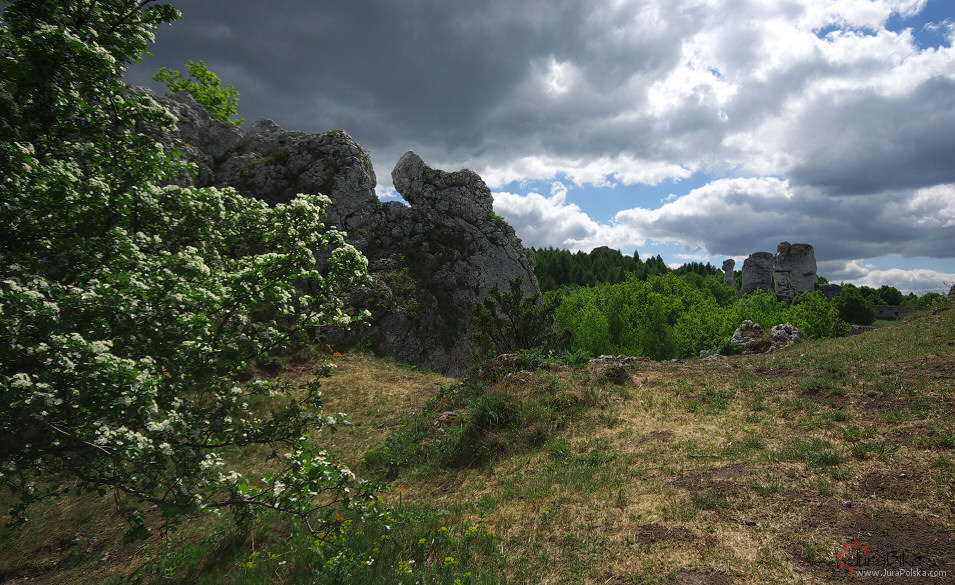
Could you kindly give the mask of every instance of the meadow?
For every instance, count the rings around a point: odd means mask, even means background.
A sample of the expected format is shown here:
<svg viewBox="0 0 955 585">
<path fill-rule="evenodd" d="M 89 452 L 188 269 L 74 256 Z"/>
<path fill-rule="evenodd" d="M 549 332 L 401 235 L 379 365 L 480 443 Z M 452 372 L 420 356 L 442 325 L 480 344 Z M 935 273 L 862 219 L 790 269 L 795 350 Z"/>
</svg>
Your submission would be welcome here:
<svg viewBox="0 0 955 585">
<path fill-rule="evenodd" d="M 318 542 L 289 520 L 267 515 L 243 526 L 227 515 L 192 518 L 172 533 L 155 530 L 145 543 L 123 544 L 123 523 L 109 496 L 71 495 L 42 502 L 30 523 L 19 529 L 4 529 L 0 541 L 0 580 L 11 583 L 447 583 L 848 583 L 852 572 L 918 570 L 923 582 L 950 582 L 955 571 L 955 421 L 955 311 L 943 309 L 853 337 L 804 342 L 770 355 L 720 357 L 717 361 L 631 361 L 621 384 L 603 363 L 495 362 L 461 381 L 357 351 L 336 357 L 337 374 L 323 381 L 325 409 L 349 413 L 353 426 L 315 438 L 361 476 L 381 482 L 379 516 L 344 523 L 330 540 Z M 303 354 L 283 364 L 276 377 L 305 380 L 323 355 Z M 270 453 L 259 447 L 234 454 L 249 469 L 263 463 Z"/>
</svg>

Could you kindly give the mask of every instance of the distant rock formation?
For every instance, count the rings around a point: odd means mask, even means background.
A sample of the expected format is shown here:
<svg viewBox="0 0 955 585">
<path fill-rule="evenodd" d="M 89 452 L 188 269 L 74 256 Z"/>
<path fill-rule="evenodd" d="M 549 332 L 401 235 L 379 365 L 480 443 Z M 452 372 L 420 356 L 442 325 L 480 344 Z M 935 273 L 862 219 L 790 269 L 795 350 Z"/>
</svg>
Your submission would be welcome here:
<svg viewBox="0 0 955 585">
<path fill-rule="evenodd" d="M 342 130 L 315 134 L 286 131 L 270 120 L 257 120 L 245 133 L 233 124 L 214 120 L 188 93 L 180 92 L 169 99 L 142 88 L 130 88 L 132 92 L 150 95 L 178 118 L 178 131 L 155 136 L 165 147 L 197 165 L 197 175 L 179 177 L 178 183 L 200 186 L 233 187 L 241 193 L 274 204 L 291 200 L 298 193 L 322 193 L 331 199 L 326 223 L 346 230 L 352 242 L 368 256 L 372 285 L 353 294 L 352 303 L 373 313 L 371 328 L 329 332 L 328 342 L 337 345 L 365 342 L 374 350 L 418 366 L 453 375 L 464 374 L 471 363 L 473 326 L 471 308 L 494 284 L 506 289 L 509 280 L 519 276 L 528 295 L 539 291 L 530 256 L 509 224 L 493 213 L 491 192 L 480 177 L 471 171 L 446 172 L 430 168 L 412 151 L 401 157 L 392 174 L 395 186 L 409 205 L 398 202 L 382 203 L 375 194 L 376 177 L 367 152 Z"/>
<path fill-rule="evenodd" d="M 789 304 L 801 293 L 815 291 L 819 280 L 816 273 L 817 267 L 813 248 L 810 244 L 781 242 L 778 246 L 774 262 L 774 270 L 773 274 L 777 298 Z"/>
<path fill-rule="evenodd" d="M 724 275 L 724 283 L 735 291 L 737 290 L 737 286 L 734 273 L 735 261 L 734 259 L 726 259 L 723 263 L 722 268 Z"/>
<path fill-rule="evenodd" d="M 780 300 L 791 304 L 794 298 L 805 292 L 815 291 L 820 278 L 816 277 L 816 252 L 810 244 L 792 244 L 782 241 L 776 249 L 776 258 L 773 267 L 773 278 L 776 288 L 776 297 Z"/>
<path fill-rule="evenodd" d="M 768 252 L 755 252 L 744 261 L 742 271 L 742 285 L 739 291 L 740 295 L 751 294 L 757 290 L 773 291 L 780 300 L 790 303 L 800 294 L 819 289 L 816 262 L 813 248 L 810 244 L 781 242 L 778 246 L 775 256 Z M 731 259 L 724 261 L 724 280 L 729 286 L 732 268 L 736 263 Z"/>
<path fill-rule="evenodd" d="M 745 259 L 742 268 L 742 281 L 740 291 L 741 296 L 751 294 L 760 289 L 768 291 L 772 289 L 772 281 L 774 261 L 774 256 L 767 252 L 755 252 Z"/>
</svg>

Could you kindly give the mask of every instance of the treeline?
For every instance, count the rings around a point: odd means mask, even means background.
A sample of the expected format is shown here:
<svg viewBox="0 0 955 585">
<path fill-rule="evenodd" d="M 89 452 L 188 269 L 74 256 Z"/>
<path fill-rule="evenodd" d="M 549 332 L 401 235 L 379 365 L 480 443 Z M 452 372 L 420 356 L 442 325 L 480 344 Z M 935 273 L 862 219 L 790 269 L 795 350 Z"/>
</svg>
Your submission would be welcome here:
<svg viewBox="0 0 955 585">
<path fill-rule="evenodd" d="M 703 276 L 721 274 L 722 271 L 708 263 L 704 264 L 696 262 L 686 264 L 674 270 L 667 266 L 660 255 L 652 256 L 645 261 L 640 258 L 639 253 L 635 251 L 632 256 L 626 256 L 619 251 L 606 247 L 599 247 L 588 253 L 580 251 L 573 253 L 568 250 L 549 248 L 532 249 L 536 262 L 535 273 L 542 292 L 546 292 L 559 289 L 565 286 L 593 286 L 600 283 L 614 284 L 623 282 L 631 277 L 645 281 L 648 277 L 672 273 L 677 276 L 693 273 Z"/>
<path fill-rule="evenodd" d="M 895 287 L 883 285 L 877 289 L 864 285 L 858 287 L 859 295 L 868 303 L 874 305 L 915 306 L 923 306 L 928 307 L 936 305 L 939 301 L 944 300 L 945 296 L 939 293 L 931 292 L 919 296 L 911 292 L 907 295 L 905 295 Z"/>
<path fill-rule="evenodd" d="M 557 329 L 570 331 L 569 350 L 593 355 L 618 354 L 645 356 L 656 360 L 694 357 L 704 350 L 715 350 L 727 354 L 736 350 L 729 343 L 735 329 L 747 318 L 768 328 L 788 321 L 812 338 L 825 338 L 844 335 L 849 329 L 836 304 L 829 302 L 820 292 L 806 293 L 790 306 L 778 300 L 774 294 L 762 291 L 740 298 L 715 275 L 705 276 L 688 274 L 681 277 L 671 273 L 642 280 L 632 277 L 622 283 L 583 287 L 563 292 L 555 314 Z"/>
<path fill-rule="evenodd" d="M 556 327 L 568 344 L 569 351 L 593 356 L 603 354 L 623 354 L 665 359 L 694 357 L 705 349 L 732 353 L 735 349 L 729 342 L 734 331 L 745 320 L 752 320 L 768 328 L 788 321 L 810 337 L 817 339 L 845 335 L 853 324 L 868 325 L 875 320 L 873 306 L 878 304 L 933 306 L 946 298 L 936 293 L 903 295 L 898 289 L 887 285 L 877 288 L 844 284 L 840 295 L 830 301 L 820 292 L 803 293 L 789 306 L 770 292 L 761 291 L 742 297 L 724 283 L 722 269 L 696 262 L 671 270 L 658 255 L 643 261 L 636 252 L 630 257 L 604 246 L 587 253 L 547 248 L 533 250 L 537 261 L 535 272 L 548 305 L 553 308 Z"/>
</svg>

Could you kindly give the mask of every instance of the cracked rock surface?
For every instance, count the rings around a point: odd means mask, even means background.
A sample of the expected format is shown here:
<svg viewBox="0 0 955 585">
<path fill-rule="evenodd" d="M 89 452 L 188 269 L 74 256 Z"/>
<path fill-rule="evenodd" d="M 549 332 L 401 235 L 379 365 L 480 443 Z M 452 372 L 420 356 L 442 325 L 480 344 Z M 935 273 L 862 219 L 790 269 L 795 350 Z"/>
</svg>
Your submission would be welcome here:
<svg viewBox="0 0 955 585">
<path fill-rule="evenodd" d="M 297 193 L 324 194 L 331 199 L 326 223 L 347 231 L 351 242 L 368 256 L 372 285 L 352 294 L 353 307 L 372 311 L 371 327 L 329 332 L 327 341 L 340 347 L 358 343 L 407 363 L 452 375 L 464 375 L 472 361 L 473 333 L 472 306 L 495 284 L 506 290 L 508 281 L 520 276 L 526 294 L 539 292 L 529 250 L 524 247 L 511 226 L 493 212 L 492 193 L 479 175 L 469 170 L 448 172 L 431 168 L 413 151 L 401 156 L 392 173 L 395 187 L 406 202 L 381 202 L 375 194 L 376 177 L 367 152 L 344 131 L 309 133 L 286 131 L 269 119 L 258 120 L 244 132 L 233 124 L 215 120 L 185 91 L 168 98 L 137 87 L 130 91 L 148 94 L 168 108 L 178 119 L 178 131 L 156 137 L 168 149 L 175 149 L 199 167 L 196 177 L 182 177 L 178 182 L 200 186 L 231 187 L 246 196 L 261 199 L 272 205 L 291 200 Z"/>
</svg>

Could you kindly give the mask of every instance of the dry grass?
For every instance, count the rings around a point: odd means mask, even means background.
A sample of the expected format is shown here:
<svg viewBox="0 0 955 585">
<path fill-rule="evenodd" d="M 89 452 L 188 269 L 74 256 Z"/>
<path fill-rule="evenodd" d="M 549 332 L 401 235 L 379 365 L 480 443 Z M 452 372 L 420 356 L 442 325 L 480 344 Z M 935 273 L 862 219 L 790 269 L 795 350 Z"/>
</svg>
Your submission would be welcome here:
<svg viewBox="0 0 955 585">
<path fill-rule="evenodd" d="M 869 547 L 868 568 L 947 570 L 947 579 L 921 579 L 916 582 L 955 582 L 955 321 L 955 311 L 947 311 L 851 338 L 803 343 L 773 355 L 725 358 L 714 362 L 639 362 L 628 367 L 629 382 L 619 385 L 606 382 L 597 367 L 580 370 L 562 367 L 517 374 L 485 388 L 534 413 L 545 403 L 566 417 L 524 417 L 521 428 L 496 429 L 484 438 L 497 444 L 496 455 L 470 467 L 407 467 L 394 481 L 404 501 L 466 511 L 485 520 L 498 536 L 509 583 L 822 583 L 850 581 L 833 556 L 856 539 Z M 138 562 L 139 549 L 123 549 L 118 543 L 118 528 L 104 501 L 87 501 L 84 511 L 49 505 L 27 533 L 4 533 L 0 571 L 12 583 L 96 583 L 115 570 L 115 564 Z M 361 456 L 416 418 L 437 390 L 459 381 L 357 353 L 335 358 L 339 373 L 324 382 L 326 409 L 348 412 L 355 426 L 318 438 L 362 473 Z M 94 555 L 109 554 L 99 571 L 69 569 L 65 557 L 80 550 L 73 541 L 97 537 Z M 281 375 L 292 380 L 308 377 L 316 365 L 306 360 L 289 366 Z M 540 439 L 509 442 L 516 435 Z"/>
<path fill-rule="evenodd" d="M 602 383 L 598 372 L 576 373 L 567 368 L 518 375 L 487 389 L 527 397 L 549 388 L 556 393 L 589 394 L 594 402 L 572 422 L 555 431 L 539 449 L 521 450 L 478 468 L 399 477 L 406 494 L 442 506 L 468 501 L 500 533 L 513 582 L 646 583 L 813 583 L 849 579 L 834 557 L 846 540 L 871 543 L 870 568 L 944 568 L 955 582 L 955 484 L 955 464 L 952 457 L 955 363 L 953 310 L 858 337 L 802 344 L 778 354 L 680 363 L 639 362 L 628 369 L 633 382 L 620 386 Z"/>
<path fill-rule="evenodd" d="M 347 413 L 353 425 L 320 438 L 324 447 L 337 454 L 352 467 L 357 467 L 361 455 L 370 449 L 381 445 L 385 438 L 421 410 L 424 403 L 441 385 L 448 386 L 459 383 L 457 379 L 426 371 L 421 371 L 388 359 L 382 359 L 358 352 L 335 357 L 336 374 L 322 381 L 324 406 L 326 411 Z M 303 372 L 311 371 L 306 367 Z"/>
</svg>

